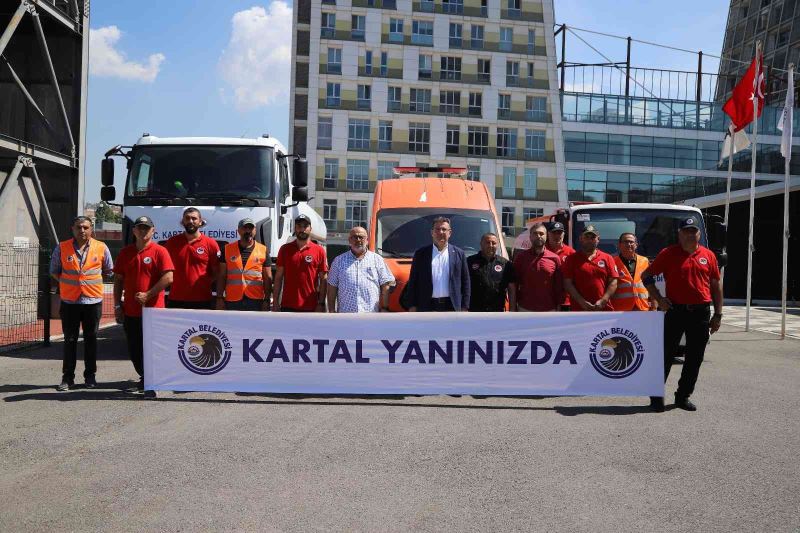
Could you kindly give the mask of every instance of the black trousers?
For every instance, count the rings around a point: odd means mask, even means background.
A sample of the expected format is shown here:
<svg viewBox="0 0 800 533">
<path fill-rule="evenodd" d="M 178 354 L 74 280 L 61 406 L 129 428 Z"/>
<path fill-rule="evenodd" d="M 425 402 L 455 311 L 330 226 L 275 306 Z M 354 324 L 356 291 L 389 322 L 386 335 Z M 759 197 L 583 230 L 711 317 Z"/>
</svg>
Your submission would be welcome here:
<svg viewBox="0 0 800 533">
<path fill-rule="evenodd" d="M 96 373 L 97 335 L 102 312 L 102 302 L 95 304 L 73 304 L 62 302 L 60 306 L 60 313 L 64 338 L 64 349 L 62 371 L 64 381 L 74 382 L 77 357 L 77 346 L 81 327 L 83 328 L 84 350 L 84 378 L 93 378 Z"/>
<path fill-rule="evenodd" d="M 444 298 L 431 298 L 431 311 L 436 312 L 450 312 L 455 311 L 451 300 L 448 296 Z"/>
<path fill-rule="evenodd" d="M 129 356 L 137 373 L 143 379 L 143 336 L 142 317 L 124 316 L 123 324 L 126 336 Z"/>
<path fill-rule="evenodd" d="M 688 398 L 693 393 L 710 335 L 709 326 L 711 315 L 710 304 L 693 306 L 676 305 L 666 312 L 664 331 L 664 369 L 665 381 L 669 374 L 674 356 L 678 355 L 678 349 L 682 336 L 686 336 L 686 348 L 684 356 L 684 362 L 677 390 L 675 394 L 677 398 L 682 399 Z"/>
<path fill-rule="evenodd" d="M 183 309 L 214 309 L 213 300 L 197 301 L 188 301 L 172 300 L 167 297 L 166 304 L 166 308 Z"/>
</svg>

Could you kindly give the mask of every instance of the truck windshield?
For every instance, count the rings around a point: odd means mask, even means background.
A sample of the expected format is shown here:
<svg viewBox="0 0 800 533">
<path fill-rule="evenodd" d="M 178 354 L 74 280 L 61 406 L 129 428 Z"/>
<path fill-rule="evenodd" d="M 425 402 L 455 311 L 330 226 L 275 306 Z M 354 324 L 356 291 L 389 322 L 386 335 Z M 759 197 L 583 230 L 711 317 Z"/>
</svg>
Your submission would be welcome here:
<svg viewBox="0 0 800 533">
<path fill-rule="evenodd" d="M 272 195 L 273 150 L 265 147 L 210 145 L 185 146 L 150 146 L 138 148 L 134 151 L 127 187 L 126 196 L 131 199 L 206 199 L 224 203 L 224 198 L 237 199 L 248 198 L 256 200 L 271 199 Z"/>
<path fill-rule="evenodd" d="M 600 248 L 607 253 L 614 254 L 618 252 L 617 243 L 621 234 L 627 232 L 635 234 L 638 241 L 637 253 L 652 259 L 665 247 L 677 243 L 677 234 L 680 221 L 695 214 L 701 231 L 701 244 L 707 246 L 703 217 L 695 212 L 679 210 L 639 209 L 589 209 L 576 211 L 571 222 L 571 242 L 576 249 L 580 246 L 579 235 L 586 225 L 593 224 L 600 234 Z"/>
<path fill-rule="evenodd" d="M 434 208 L 424 209 L 415 208 L 413 209 L 384 209 L 379 211 L 377 215 L 376 240 L 377 252 L 387 258 L 412 257 L 416 250 L 426 245 L 432 245 L 431 230 L 433 220 L 441 215 L 451 220 L 452 234 L 449 242 L 462 249 L 468 256 L 480 250 L 480 242 L 482 235 L 488 232 L 497 233 L 493 215 L 490 211 L 475 210 L 439 209 Z"/>
</svg>

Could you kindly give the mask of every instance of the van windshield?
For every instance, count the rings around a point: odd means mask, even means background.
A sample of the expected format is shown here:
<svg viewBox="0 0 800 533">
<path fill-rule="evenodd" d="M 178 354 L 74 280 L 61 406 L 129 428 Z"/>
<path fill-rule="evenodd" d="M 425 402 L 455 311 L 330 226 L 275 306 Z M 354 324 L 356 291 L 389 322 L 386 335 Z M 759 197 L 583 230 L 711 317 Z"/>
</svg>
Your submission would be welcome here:
<svg viewBox="0 0 800 533">
<path fill-rule="evenodd" d="M 572 213 L 571 230 L 571 243 L 576 249 L 580 248 L 579 237 L 583 229 L 590 224 L 594 226 L 600 234 L 600 249 L 611 254 L 616 254 L 619 237 L 622 233 L 634 233 L 638 241 L 637 253 L 652 259 L 664 248 L 677 242 L 677 234 L 681 220 L 691 217 L 696 217 L 696 221 L 701 231 L 701 244 L 707 246 L 706 234 L 703 217 L 695 212 L 682 210 L 636 209 L 597 209 L 595 210 L 580 210 Z"/>
<path fill-rule="evenodd" d="M 490 211 L 441 208 L 418 209 L 398 209 L 382 209 L 377 213 L 376 240 L 377 252 L 386 258 L 411 258 L 416 250 L 426 245 L 432 245 L 431 230 L 433 220 L 441 215 L 451 220 L 452 234 L 449 242 L 465 251 L 468 256 L 480 251 L 480 242 L 482 235 L 488 232 L 497 233 L 493 215 Z"/>
<path fill-rule="evenodd" d="M 225 199 L 245 199 L 262 200 L 272 198 L 273 150 L 268 147 L 205 145 L 171 146 L 150 146 L 137 148 L 134 152 L 125 195 L 132 200 L 161 199 L 205 199 L 224 203 Z"/>
</svg>

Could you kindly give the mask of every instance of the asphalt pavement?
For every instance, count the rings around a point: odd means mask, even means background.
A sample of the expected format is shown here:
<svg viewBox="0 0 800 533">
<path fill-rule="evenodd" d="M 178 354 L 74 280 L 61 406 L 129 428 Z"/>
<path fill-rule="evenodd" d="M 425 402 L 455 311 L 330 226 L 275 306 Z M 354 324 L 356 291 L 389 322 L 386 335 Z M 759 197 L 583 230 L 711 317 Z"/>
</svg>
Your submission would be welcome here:
<svg viewBox="0 0 800 533">
<path fill-rule="evenodd" d="M 800 341 L 724 326 L 710 344 L 694 398 L 700 409 L 695 413 L 669 408 L 680 368 L 674 367 L 668 383 L 668 412 L 650 413 L 647 398 L 556 397 L 534 398 L 382 397 L 167 393 L 154 400 L 123 392 L 135 375 L 127 358 L 119 326 L 101 331 L 98 390 L 54 391 L 60 377 L 61 344 L 0 357 L 0 531 L 235 531 L 733 531 L 799 531 L 800 518 Z"/>
</svg>

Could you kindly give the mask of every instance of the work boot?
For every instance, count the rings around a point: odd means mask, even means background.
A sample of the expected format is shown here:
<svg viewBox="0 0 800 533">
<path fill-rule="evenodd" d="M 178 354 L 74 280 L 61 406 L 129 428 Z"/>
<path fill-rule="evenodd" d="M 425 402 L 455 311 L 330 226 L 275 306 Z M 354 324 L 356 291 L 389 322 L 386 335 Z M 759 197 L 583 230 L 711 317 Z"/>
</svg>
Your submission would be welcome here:
<svg viewBox="0 0 800 533">
<path fill-rule="evenodd" d="M 694 403 L 690 401 L 688 397 L 681 397 L 675 396 L 675 405 L 679 408 L 688 411 L 696 411 L 697 407 Z"/>
</svg>

